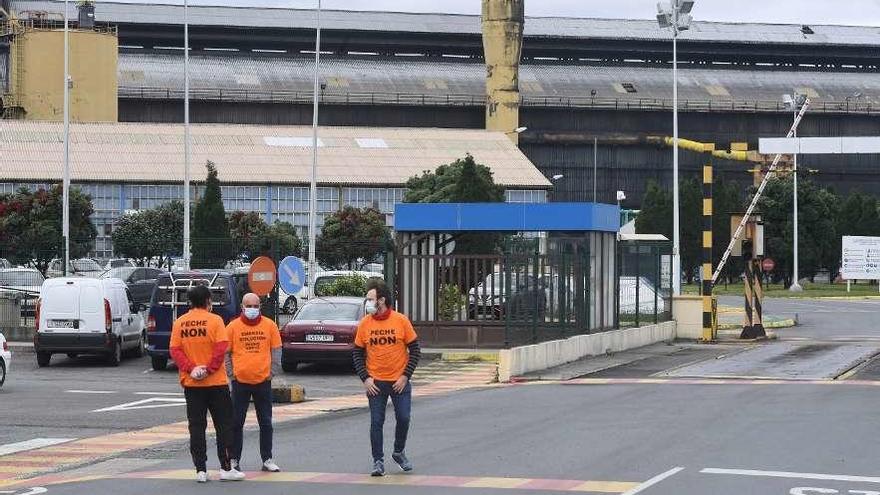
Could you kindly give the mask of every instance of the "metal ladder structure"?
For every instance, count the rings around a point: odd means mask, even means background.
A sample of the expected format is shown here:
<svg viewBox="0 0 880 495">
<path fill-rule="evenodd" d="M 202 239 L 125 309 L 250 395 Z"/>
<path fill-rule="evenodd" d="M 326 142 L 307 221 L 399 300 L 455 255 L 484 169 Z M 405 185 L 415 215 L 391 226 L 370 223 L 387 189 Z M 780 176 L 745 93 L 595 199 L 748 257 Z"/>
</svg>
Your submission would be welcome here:
<svg viewBox="0 0 880 495">
<path fill-rule="evenodd" d="M 171 301 L 158 301 L 159 306 L 168 306 L 172 307 L 173 313 L 173 321 L 179 317 L 178 310 L 181 306 L 189 306 L 189 302 L 187 296 L 187 292 L 192 288 L 199 285 L 206 285 L 212 293 L 225 291 L 224 287 L 216 285 L 218 273 L 213 274 L 210 278 L 190 277 L 185 278 L 181 277 L 177 278 L 171 273 L 171 285 L 163 285 L 158 287 L 159 290 L 171 290 Z M 212 306 L 218 306 L 224 304 L 212 297 Z"/>
</svg>

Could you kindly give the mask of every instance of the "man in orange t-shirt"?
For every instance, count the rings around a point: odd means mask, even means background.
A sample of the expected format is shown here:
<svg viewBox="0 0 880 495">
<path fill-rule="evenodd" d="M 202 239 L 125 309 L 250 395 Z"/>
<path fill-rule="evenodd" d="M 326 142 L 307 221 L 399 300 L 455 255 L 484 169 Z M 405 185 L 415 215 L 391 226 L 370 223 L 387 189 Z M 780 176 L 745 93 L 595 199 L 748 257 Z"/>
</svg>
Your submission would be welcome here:
<svg viewBox="0 0 880 495">
<path fill-rule="evenodd" d="M 389 396 L 394 406 L 396 421 L 394 448 L 392 458 L 405 472 L 414 469 L 404 452 L 410 421 L 412 387 L 409 382 L 418 364 L 420 353 L 418 337 L 407 317 L 390 308 L 390 292 L 384 282 L 376 280 L 370 282 L 366 298 L 366 316 L 359 322 L 354 342 L 353 360 L 355 368 L 365 387 L 370 405 L 371 417 L 370 435 L 373 461 L 371 476 L 384 476 L 384 461 L 383 430 Z"/>
<path fill-rule="evenodd" d="M 281 470 L 273 460 L 272 449 L 273 434 L 272 415 L 272 377 L 280 362 L 281 339 L 279 330 L 275 322 L 261 315 L 260 310 L 261 305 L 259 296 L 253 293 L 243 295 L 241 316 L 231 321 L 227 327 L 230 342 L 228 370 L 231 374 L 232 382 L 235 426 L 233 435 L 232 464 L 236 469 L 241 458 L 243 443 L 243 430 L 250 401 L 253 400 L 260 430 L 260 451 L 263 471 L 276 472 Z"/>
<path fill-rule="evenodd" d="M 176 319 L 173 325 L 170 342 L 170 353 L 178 368 L 186 402 L 190 436 L 190 450 L 197 473 L 197 481 L 203 483 L 208 480 L 206 465 L 207 459 L 206 442 L 207 414 L 210 410 L 216 433 L 217 453 L 221 467 L 220 481 L 237 481 L 243 479 L 245 475 L 230 465 L 230 449 L 232 445 L 232 408 L 224 362 L 224 357 L 228 347 L 228 339 L 223 319 L 218 315 L 211 313 L 211 294 L 208 287 L 200 285 L 189 290 L 190 310 Z"/>
</svg>

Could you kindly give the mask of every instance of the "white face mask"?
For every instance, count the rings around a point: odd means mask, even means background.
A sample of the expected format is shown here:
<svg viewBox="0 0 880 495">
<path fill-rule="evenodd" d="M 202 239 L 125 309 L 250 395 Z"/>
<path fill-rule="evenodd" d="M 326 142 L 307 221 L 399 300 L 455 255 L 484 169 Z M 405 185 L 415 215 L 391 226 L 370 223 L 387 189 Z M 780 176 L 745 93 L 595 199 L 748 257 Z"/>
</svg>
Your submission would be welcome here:
<svg viewBox="0 0 880 495">
<path fill-rule="evenodd" d="M 371 300 L 367 300 L 365 304 L 365 310 L 368 314 L 372 314 L 371 315 L 376 313 L 378 308 L 376 302 Z"/>
<path fill-rule="evenodd" d="M 257 319 L 260 315 L 260 309 L 258 308 L 244 308 L 244 314 L 246 318 L 250 320 L 253 320 Z"/>
</svg>

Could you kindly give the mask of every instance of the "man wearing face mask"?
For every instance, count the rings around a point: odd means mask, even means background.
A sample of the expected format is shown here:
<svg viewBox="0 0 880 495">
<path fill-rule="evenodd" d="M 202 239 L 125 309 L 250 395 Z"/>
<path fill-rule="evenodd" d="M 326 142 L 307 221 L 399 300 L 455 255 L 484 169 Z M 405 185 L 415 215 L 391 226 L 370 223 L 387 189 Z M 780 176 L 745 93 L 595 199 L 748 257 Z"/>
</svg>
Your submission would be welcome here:
<svg viewBox="0 0 880 495">
<path fill-rule="evenodd" d="M 404 452 L 410 421 L 412 387 L 410 380 L 419 362 L 420 352 L 418 337 L 407 317 L 390 308 L 390 292 L 384 282 L 374 279 L 368 286 L 365 306 L 367 314 L 360 322 L 355 336 L 353 358 L 356 371 L 363 383 L 368 397 L 371 415 L 370 435 L 373 461 L 371 476 L 385 476 L 383 434 L 387 403 L 390 396 L 394 407 L 396 422 L 394 447 L 392 458 L 403 471 L 409 472 L 414 468 Z"/>
<path fill-rule="evenodd" d="M 272 457 L 273 428 L 272 423 L 272 377 L 279 367 L 281 355 L 281 342 L 279 329 L 274 321 L 261 315 L 260 309 L 261 305 L 259 296 L 253 293 L 243 295 L 241 316 L 231 321 L 227 327 L 230 344 L 229 353 L 227 357 L 227 369 L 231 373 L 234 414 L 233 447 L 231 455 L 233 466 L 238 469 L 243 447 L 243 430 L 250 401 L 253 400 L 260 431 L 260 452 L 263 471 L 276 472 L 281 471 Z"/>
</svg>

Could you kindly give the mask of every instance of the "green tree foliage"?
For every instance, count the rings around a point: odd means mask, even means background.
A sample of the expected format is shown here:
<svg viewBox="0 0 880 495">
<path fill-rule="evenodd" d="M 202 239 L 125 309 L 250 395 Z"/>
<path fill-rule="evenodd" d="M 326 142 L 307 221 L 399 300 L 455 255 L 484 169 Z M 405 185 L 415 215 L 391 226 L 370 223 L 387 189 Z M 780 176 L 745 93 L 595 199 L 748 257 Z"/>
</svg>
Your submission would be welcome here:
<svg viewBox="0 0 880 495">
<path fill-rule="evenodd" d="M 360 260 L 374 260 L 390 243 L 390 229 L 385 225 L 385 215 L 373 208 L 361 209 L 348 206 L 327 217 L 316 242 L 316 249 L 319 262 L 325 266 L 339 268 L 346 267 L 350 269 Z"/>
<path fill-rule="evenodd" d="M 731 234 L 730 223 L 732 214 L 744 212 L 745 208 L 743 204 L 742 189 L 734 182 L 726 182 L 719 176 L 713 186 L 713 222 L 712 226 L 713 234 L 713 269 L 717 267 L 724 252 L 729 245 Z M 735 282 L 744 269 L 740 258 L 730 257 L 716 283 Z"/>
<path fill-rule="evenodd" d="M 287 256 L 302 256 L 302 244 L 293 226 L 287 222 L 277 222 L 270 227 L 259 213 L 236 211 L 229 216 L 229 228 L 233 251 L 234 255 L 246 255 L 250 260 L 260 256 L 266 256 L 276 259 L 282 259 Z"/>
<path fill-rule="evenodd" d="M 64 248 L 62 226 L 63 193 L 61 185 L 56 185 L 48 190 L 42 189 L 32 192 L 24 188 L 12 194 L 0 195 L 0 244 L 3 248 L 2 256 L 17 264 L 27 264 L 33 261 L 36 268 L 44 273 L 52 259 L 63 257 Z M 85 256 L 92 247 L 97 233 L 89 218 L 94 212 L 91 197 L 74 187 L 70 192 L 70 257 L 76 258 Z"/>
<path fill-rule="evenodd" d="M 193 215 L 192 240 L 192 251 L 191 268 L 212 268 L 223 267 L 226 261 L 231 257 L 232 245 L 217 172 L 214 162 L 208 161 L 206 165 L 207 172 L 206 187 L 203 197 L 196 204 Z"/>
<path fill-rule="evenodd" d="M 174 255 L 182 253 L 183 233 L 183 203 L 179 201 L 174 201 L 149 209 L 124 215 L 118 222 L 112 234 L 114 252 L 118 255 L 136 259 L 138 265 L 143 266 L 153 258 L 160 258 L 166 255 Z"/>
<path fill-rule="evenodd" d="M 637 233 L 648 234 L 662 234 L 670 240 L 672 240 L 673 218 L 673 208 L 672 193 L 661 188 L 657 181 L 653 180 L 649 180 L 646 187 L 646 191 L 641 203 L 641 210 L 635 222 L 635 228 Z"/>
<path fill-rule="evenodd" d="M 812 277 L 822 268 L 827 268 L 834 272 L 838 267 L 833 265 L 839 261 L 839 246 L 837 222 L 839 206 L 837 197 L 828 190 L 817 187 L 812 181 L 801 179 L 798 183 L 799 207 L 799 267 L 801 276 Z M 758 206 L 764 224 L 765 254 L 776 261 L 776 268 L 773 274 L 774 278 L 790 286 L 793 269 L 793 182 L 790 177 L 770 179 Z"/>
<path fill-rule="evenodd" d="M 357 274 L 339 276 L 330 283 L 316 287 L 316 296 L 320 297 L 341 296 L 364 297 L 367 291 L 367 278 Z"/>
<path fill-rule="evenodd" d="M 465 157 L 450 164 L 439 166 L 434 172 L 426 171 L 420 176 L 410 178 L 407 183 L 407 191 L 404 197 L 404 202 L 412 203 L 505 202 L 504 187 L 495 184 L 491 169 L 485 165 L 477 164 L 471 155 L 467 153 Z M 454 253 L 459 254 L 491 254 L 499 248 L 502 236 L 495 234 L 463 234 L 456 236 Z"/>
</svg>

